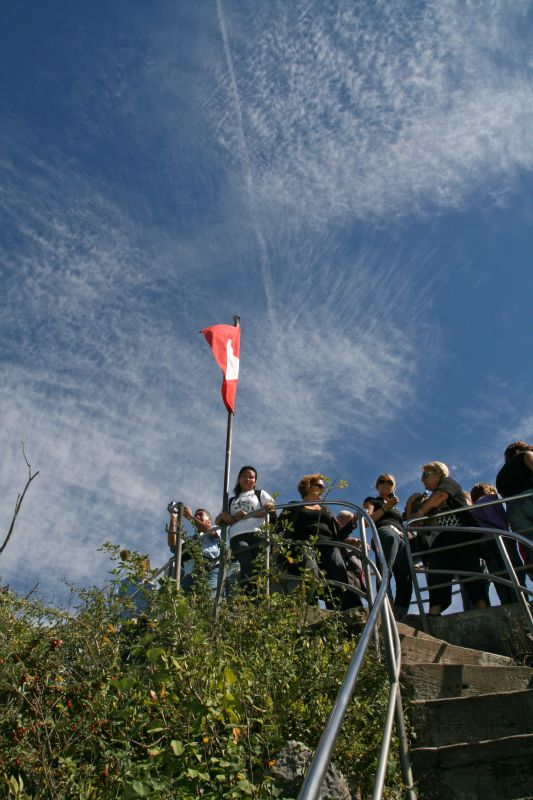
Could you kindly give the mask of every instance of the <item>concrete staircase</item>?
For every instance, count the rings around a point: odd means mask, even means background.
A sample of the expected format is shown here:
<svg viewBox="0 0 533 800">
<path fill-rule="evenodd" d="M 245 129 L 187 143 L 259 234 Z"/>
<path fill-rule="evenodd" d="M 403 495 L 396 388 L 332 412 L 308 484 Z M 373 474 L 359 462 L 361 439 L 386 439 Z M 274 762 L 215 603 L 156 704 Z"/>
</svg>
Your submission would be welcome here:
<svg viewBox="0 0 533 800">
<path fill-rule="evenodd" d="M 402 647 L 402 677 L 403 695 L 409 710 L 412 726 L 411 756 L 414 776 L 420 800 L 523 800 L 533 797 L 533 669 L 516 665 L 516 661 L 504 653 L 509 651 L 509 606 L 503 612 L 498 608 L 446 616 L 430 621 L 440 636 L 425 634 L 414 625 L 398 624 Z M 527 634 L 518 633 L 519 649 L 527 645 Z M 522 625 L 519 613 L 513 610 L 518 626 Z M 484 642 L 490 642 L 492 651 L 483 648 Z"/>
</svg>

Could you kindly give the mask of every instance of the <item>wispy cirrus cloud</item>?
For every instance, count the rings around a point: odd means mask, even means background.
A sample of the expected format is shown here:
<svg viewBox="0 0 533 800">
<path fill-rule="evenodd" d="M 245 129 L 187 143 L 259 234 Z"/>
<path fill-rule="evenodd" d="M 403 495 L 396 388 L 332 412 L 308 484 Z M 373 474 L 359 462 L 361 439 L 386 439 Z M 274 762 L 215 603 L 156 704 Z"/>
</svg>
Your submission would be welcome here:
<svg viewBox="0 0 533 800">
<path fill-rule="evenodd" d="M 397 3 L 386 1 L 350 6 L 333 2 L 324 4 L 319 15 L 308 3 L 274 3 L 259 9 L 251 4 L 238 12 L 225 4 L 229 44 L 236 67 L 237 81 L 218 71 L 222 94 L 215 115 L 221 139 L 238 160 L 243 133 L 235 127 L 233 103 L 227 101 L 237 84 L 240 95 L 240 114 L 257 201 L 261 206 L 286 208 L 298 220 L 311 217 L 317 224 L 335 218 L 377 217 L 465 206 L 474 192 L 499 192 L 511 186 L 515 170 L 533 167 L 533 91 L 529 34 L 520 30 L 530 3 L 493 2 L 488 5 L 430 2 L 399 7 Z"/>
</svg>

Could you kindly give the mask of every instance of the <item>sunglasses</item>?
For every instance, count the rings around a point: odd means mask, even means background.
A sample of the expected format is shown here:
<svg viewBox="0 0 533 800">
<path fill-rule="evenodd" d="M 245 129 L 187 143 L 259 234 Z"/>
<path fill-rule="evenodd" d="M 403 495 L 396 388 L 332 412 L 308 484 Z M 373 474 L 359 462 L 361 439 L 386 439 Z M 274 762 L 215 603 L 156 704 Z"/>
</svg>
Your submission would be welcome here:
<svg viewBox="0 0 533 800">
<path fill-rule="evenodd" d="M 326 485 L 317 483 L 313 483 L 310 485 L 322 489 L 320 490 L 324 490 Z"/>
<path fill-rule="evenodd" d="M 384 484 L 393 485 L 393 481 L 389 479 L 380 478 L 377 482 L 379 484 Z"/>
<path fill-rule="evenodd" d="M 422 474 L 422 479 L 424 479 L 430 476 L 430 475 L 437 474 L 432 471 L 423 471 Z"/>
</svg>

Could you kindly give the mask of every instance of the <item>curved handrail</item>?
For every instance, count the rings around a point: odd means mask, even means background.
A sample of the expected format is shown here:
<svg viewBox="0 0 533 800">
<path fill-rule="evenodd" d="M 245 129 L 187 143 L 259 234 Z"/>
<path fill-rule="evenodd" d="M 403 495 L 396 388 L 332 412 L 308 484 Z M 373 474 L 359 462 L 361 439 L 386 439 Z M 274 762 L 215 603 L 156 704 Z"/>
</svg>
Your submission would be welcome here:
<svg viewBox="0 0 533 800">
<path fill-rule="evenodd" d="M 519 532 L 478 526 L 453 526 L 453 530 L 475 535 L 483 535 L 480 542 L 488 535 L 495 541 L 510 580 L 498 576 L 485 573 L 472 573 L 462 570 L 460 575 L 466 575 L 468 580 L 474 578 L 498 583 L 512 588 L 515 592 L 530 631 L 533 636 L 533 616 L 526 596 L 533 596 L 533 591 L 520 583 L 504 543 L 503 539 L 512 539 L 533 552 L 533 541 L 522 535 L 531 528 L 523 529 Z M 432 531 L 440 533 L 450 530 L 449 526 L 444 526 L 432 523 L 431 525 L 419 525 L 424 520 L 432 521 L 453 513 L 469 512 L 486 507 L 513 502 L 533 496 L 533 491 L 531 491 L 467 506 L 412 518 L 404 522 L 406 532 L 413 527 L 418 532 Z M 424 631 L 429 632 L 428 624 L 418 579 L 419 574 L 455 575 L 456 571 L 440 569 L 415 570 L 409 538 L 405 536 L 407 551 L 417 603 Z M 423 553 L 426 555 L 447 550 L 459 549 L 475 542 L 463 542 L 465 543 L 431 547 Z M 453 585 L 463 582 L 451 580 L 437 586 Z"/>
<path fill-rule="evenodd" d="M 404 527 L 424 519 L 433 519 L 449 515 L 452 513 L 456 514 L 465 511 L 472 511 L 472 509 L 479 509 L 495 505 L 501 505 L 505 503 L 512 502 L 533 496 L 533 490 L 505 497 L 500 497 L 494 500 L 477 503 L 474 505 L 468 505 L 461 507 L 447 510 L 426 515 L 413 517 L 404 523 Z"/>
<path fill-rule="evenodd" d="M 362 558 L 371 563 L 366 552 L 364 530 L 364 525 L 368 524 L 372 533 L 376 552 L 381 568 L 381 573 L 372 565 L 380 580 L 379 589 L 342 684 L 338 692 L 331 712 L 308 769 L 297 800 L 317 800 L 345 714 L 353 694 L 365 655 L 381 615 L 383 619 L 383 631 L 390 684 L 389 698 L 374 785 L 373 798 L 376 800 L 382 796 L 389 748 L 392 735 L 392 724 L 396 720 L 400 744 L 400 756 L 408 797 L 413 800 L 417 797 L 414 792 L 399 686 L 399 678 L 401 654 L 399 639 L 395 625 L 391 624 L 392 614 L 387 596 L 389 572 L 374 522 L 366 510 L 350 502 L 324 501 L 319 505 L 337 505 L 353 509 L 358 518 L 363 536 Z M 392 628 L 397 638 L 393 639 Z"/>
</svg>

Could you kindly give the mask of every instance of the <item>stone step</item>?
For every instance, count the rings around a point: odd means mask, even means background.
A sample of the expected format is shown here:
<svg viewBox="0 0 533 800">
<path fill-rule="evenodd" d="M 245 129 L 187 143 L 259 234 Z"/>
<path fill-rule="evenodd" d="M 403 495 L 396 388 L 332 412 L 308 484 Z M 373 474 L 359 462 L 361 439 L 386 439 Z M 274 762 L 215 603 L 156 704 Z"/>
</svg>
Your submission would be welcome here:
<svg viewBox="0 0 533 800">
<path fill-rule="evenodd" d="M 533 733 L 528 735 L 512 736 L 470 744 L 449 745 L 444 747 L 434 747 L 414 748 L 410 753 L 415 781 L 419 791 L 418 796 L 423 800 L 523 800 L 533 799 L 533 780 L 531 774 L 533 759 Z"/>
<path fill-rule="evenodd" d="M 401 679 L 403 696 L 407 699 L 428 700 L 458 697 L 475 696 L 481 694 L 516 691 L 533 688 L 533 669 L 528 667 L 512 666 L 492 666 L 482 665 L 429 663 L 431 664 L 408 664 L 402 667 Z"/>
<path fill-rule="evenodd" d="M 533 645 L 524 615 L 518 603 L 484 609 L 476 609 L 469 611 L 427 618 L 430 634 L 453 644 L 520 658 L 522 660 L 533 653 Z M 411 614 L 406 621 L 415 628 L 421 628 L 420 617 Z"/>
<path fill-rule="evenodd" d="M 470 648 L 457 646 L 419 632 L 414 635 L 400 631 L 400 636 L 402 655 L 402 664 L 432 663 L 449 664 L 507 665 L 512 666 L 514 663 L 513 659 L 503 655 L 486 652 Z"/>
<path fill-rule="evenodd" d="M 496 694 L 486 694 L 470 697 L 429 700 L 415 700 L 410 702 L 410 713 L 414 735 L 414 744 L 418 747 L 439 747 L 452 744 L 477 742 L 485 740 L 531 733 L 533 714 L 533 689 Z"/>
</svg>

